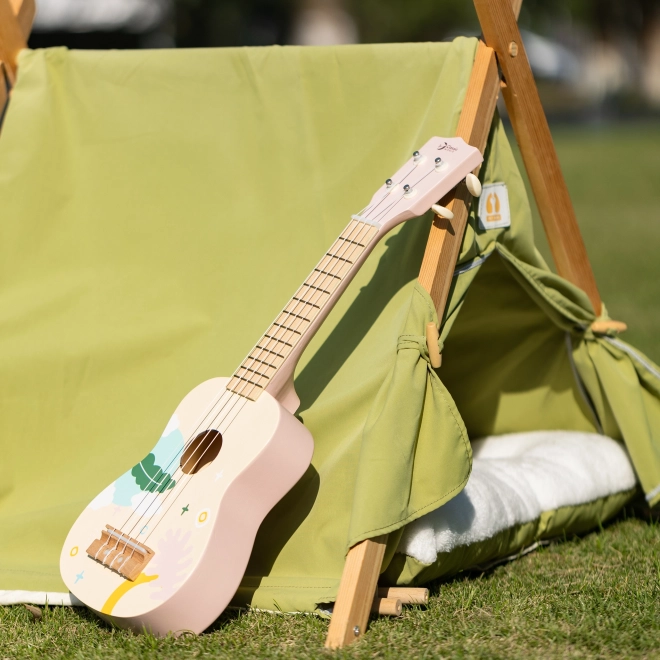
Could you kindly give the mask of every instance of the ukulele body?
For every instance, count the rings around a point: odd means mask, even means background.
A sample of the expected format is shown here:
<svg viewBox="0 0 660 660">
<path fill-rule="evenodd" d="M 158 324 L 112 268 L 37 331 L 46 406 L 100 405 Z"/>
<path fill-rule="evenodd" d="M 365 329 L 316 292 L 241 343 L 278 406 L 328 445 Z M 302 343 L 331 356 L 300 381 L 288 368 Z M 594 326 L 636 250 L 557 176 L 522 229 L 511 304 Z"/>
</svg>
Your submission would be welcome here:
<svg viewBox="0 0 660 660">
<path fill-rule="evenodd" d="M 80 515 L 68 535 L 60 557 L 61 574 L 68 589 L 94 611 L 117 626 L 159 635 L 188 630 L 199 634 L 220 615 L 235 594 L 246 569 L 258 528 L 266 515 L 306 472 L 313 454 L 312 434 L 276 399 L 265 391 L 254 401 L 240 397 L 225 422 L 217 426 L 222 432 L 220 449 L 216 457 L 193 474 L 183 474 L 179 468 L 184 443 L 214 425 L 199 428 L 199 422 L 228 384 L 229 378 L 214 378 L 199 385 L 184 398 L 172 417 L 156 447 L 143 460 L 100 493 Z M 125 573 L 132 565 L 134 580 L 121 574 L 123 560 Z M 108 527 L 116 529 L 115 536 L 101 535 Z M 146 563 L 141 561 L 145 549 L 152 553 Z"/>
</svg>

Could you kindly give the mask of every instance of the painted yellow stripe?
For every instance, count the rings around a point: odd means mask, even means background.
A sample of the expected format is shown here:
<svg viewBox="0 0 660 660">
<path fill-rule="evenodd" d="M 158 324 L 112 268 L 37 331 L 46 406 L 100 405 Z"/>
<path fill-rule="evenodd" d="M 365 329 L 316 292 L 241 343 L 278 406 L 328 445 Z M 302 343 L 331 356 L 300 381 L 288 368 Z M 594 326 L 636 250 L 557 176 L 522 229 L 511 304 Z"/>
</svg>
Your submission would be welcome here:
<svg viewBox="0 0 660 660">
<path fill-rule="evenodd" d="M 127 592 L 138 585 L 152 581 L 158 578 L 158 575 L 150 575 L 148 576 L 142 573 L 133 581 L 127 580 L 114 590 L 101 609 L 101 613 L 110 615 L 118 602 Z"/>
</svg>

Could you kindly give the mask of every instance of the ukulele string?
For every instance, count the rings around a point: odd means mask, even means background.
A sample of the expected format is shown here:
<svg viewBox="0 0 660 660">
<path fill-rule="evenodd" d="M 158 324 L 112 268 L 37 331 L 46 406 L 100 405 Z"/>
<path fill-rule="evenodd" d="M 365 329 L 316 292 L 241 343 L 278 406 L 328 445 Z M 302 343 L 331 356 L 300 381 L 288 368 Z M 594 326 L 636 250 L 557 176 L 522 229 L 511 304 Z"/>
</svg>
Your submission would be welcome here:
<svg viewBox="0 0 660 660">
<path fill-rule="evenodd" d="M 351 258 L 362 246 L 356 244 L 363 240 L 368 234 L 372 227 L 371 225 L 365 225 L 364 223 L 358 222 L 355 227 L 351 229 L 351 231 L 345 241 L 346 245 L 343 252 L 336 252 L 343 258 Z M 243 385 L 243 387 L 238 394 L 241 394 L 237 398 L 241 400 L 242 404 L 236 412 L 229 425 L 223 430 L 218 429 L 221 433 L 225 433 L 231 424 L 236 419 L 240 412 L 247 403 L 248 399 L 247 398 L 255 389 L 256 385 L 252 383 L 252 387 L 247 394 L 243 394 L 246 385 Z M 174 495 L 174 489 L 172 489 L 171 494 L 174 498 L 170 505 L 163 513 L 160 519 L 146 537 L 147 539 L 172 507 L 177 498 L 179 497 L 187 485 L 190 481 L 189 478 L 180 489 L 176 489 L 178 492 Z M 227 419 L 238 402 L 236 399 L 219 424 L 216 420 L 221 415 L 221 410 L 218 414 L 212 424 L 217 427 L 223 424 Z M 319 273 L 314 278 L 312 286 L 320 284 L 324 286 L 323 282 L 327 279 L 331 279 L 326 273 Z M 202 453 L 202 454 L 197 460 L 194 467 L 190 471 L 192 474 L 208 449 L 208 446 Z M 329 271 L 329 275 L 336 276 L 335 273 L 340 271 L 343 266 L 341 262 L 339 263 L 339 267 L 333 274 L 333 267 Z M 159 506 L 151 515 L 146 523 L 147 525 L 160 509 Z M 305 319 L 301 319 L 295 328 L 290 329 L 295 330 L 301 326 Z M 161 506 L 165 506 L 166 500 L 170 498 L 170 494 L 168 494 L 161 504 Z M 130 534 L 140 521 L 138 521 L 133 527 Z M 229 404 L 226 401 L 223 410 Z M 293 298 L 284 308 L 288 307 Z M 248 360 L 251 357 L 249 355 L 244 362 Z M 142 517 L 143 519 L 146 514 L 146 510 Z M 350 254 L 346 254 L 350 249 Z M 270 339 L 267 343 L 267 346 L 270 342 Z M 357 236 L 355 231 L 357 228 Z M 295 305 L 293 309 L 297 309 Z M 255 345 L 258 346 L 259 342 Z M 289 340 L 291 337 L 287 337 Z M 279 340 L 276 340 L 279 344 Z"/>
<path fill-rule="evenodd" d="M 270 352 L 269 346 L 271 341 L 275 341 L 277 345 L 277 343 L 283 343 L 278 340 L 283 338 L 268 338 L 268 341 L 266 343 L 266 347 L 259 346 L 259 345 L 264 337 L 264 335 L 255 345 L 248 355 L 244 360 L 242 364 L 245 364 L 245 369 L 257 373 L 259 380 L 265 378 L 269 379 L 273 376 L 268 376 L 260 374 L 254 371 L 255 362 L 260 362 L 263 364 L 267 364 L 269 369 L 273 366 L 261 359 L 263 356 L 263 351 Z M 391 193 L 386 193 L 372 208 L 371 205 L 364 208 L 359 214 L 364 214 L 364 217 L 375 211 L 382 202 L 388 198 Z M 277 318 L 278 318 L 284 314 L 296 316 L 298 311 L 304 311 L 297 309 L 297 304 L 295 305 L 293 310 L 287 310 L 287 308 L 295 298 L 295 293 L 294 295 L 285 306 L 282 311 Z M 246 394 L 243 393 L 244 388 L 247 387 L 247 383 L 252 381 L 246 381 L 243 385 L 241 390 L 237 392 L 240 396 L 249 397 L 255 387 L 259 386 L 259 384 L 253 384 L 251 390 Z M 405 180 L 414 170 L 418 166 L 413 165 L 409 171 L 405 173 L 400 182 L 396 183 L 397 186 Z M 296 302 L 301 302 L 303 308 L 306 306 L 311 305 L 315 306 L 315 303 L 310 302 L 303 299 Z M 393 205 L 397 203 L 401 199 L 397 199 L 391 204 L 383 211 L 382 211 L 377 215 L 381 216 L 383 212 L 387 212 Z M 257 347 L 261 349 L 261 351 L 258 355 L 258 357 L 253 356 L 252 353 Z M 293 335 L 300 326 L 306 319 L 300 321 L 297 327 L 293 329 Z M 425 176 L 418 180 L 414 185 L 417 185 L 426 176 L 431 173 L 429 172 Z M 355 240 L 357 237 L 350 235 L 348 240 Z M 338 254 L 332 256 L 337 256 L 340 258 L 337 260 L 341 260 L 344 258 Z M 253 362 L 248 366 L 247 364 L 250 359 Z M 317 284 L 316 280 L 312 284 L 313 287 L 316 283 Z M 335 274 L 330 273 L 331 278 Z M 363 236 L 358 238 L 362 241 Z M 286 339 L 292 339 L 292 334 L 291 336 Z M 302 288 L 301 286 L 296 292 L 297 294 L 301 287 Z M 356 224 L 356 227 L 359 227 L 359 224 Z M 368 234 L 367 230 L 364 235 Z M 343 236 L 338 237 L 343 239 Z M 293 345 L 291 349 L 295 348 Z M 229 404 L 227 401 L 225 405 Z M 305 286 L 306 282 L 302 285 Z M 288 331 L 291 328 L 287 328 Z M 274 346 L 270 347 L 274 349 Z M 346 227 L 350 226 L 350 224 Z"/>
<path fill-rule="evenodd" d="M 243 383 L 242 388 L 236 393 L 241 396 L 233 397 L 226 401 L 222 409 L 216 414 L 216 419 L 211 422 L 216 428 L 223 424 L 233 411 L 239 401 L 244 402 L 235 413 L 233 421 L 238 415 L 243 406 L 247 404 L 247 398 L 255 389 L 256 385 L 253 385 L 249 392 L 244 392 L 248 386 L 247 383 Z M 370 229 L 370 226 L 366 226 L 366 230 L 364 232 L 365 226 L 363 223 L 356 223 L 349 233 L 343 249 L 337 250 L 336 254 L 342 258 L 352 257 L 361 246 L 358 244 L 368 233 Z M 329 269 L 328 273 L 318 272 L 313 277 L 311 284 L 312 286 L 321 287 L 327 286 L 327 281 L 330 280 L 332 276 L 336 276 L 336 274 L 344 265 L 339 261 L 339 268 L 334 267 Z M 286 331 L 283 336 L 279 338 L 265 340 L 266 347 L 275 348 L 280 343 L 292 338 L 293 333 L 292 331 L 288 337 Z M 305 319 L 300 318 L 297 323 L 294 323 L 289 330 L 295 331 L 304 323 Z M 230 408 L 218 424 L 217 421 L 218 418 L 230 403 L 232 404 Z M 310 297 L 313 300 L 319 301 L 319 293 L 315 293 Z M 208 449 L 208 446 L 199 458 L 197 463 L 203 459 L 204 455 Z M 299 304 L 294 304 L 294 311 L 303 311 L 298 309 Z M 309 301 L 302 299 L 303 306 L 306 306 Z M 177 489 L 176 499 L 182 491 L 182 489 Z M 289 307 L 291 302 L 293 302 L 293 297 L 285 307 Z M 257 353 L 258 359 L 262 356 L 263 352 Z M 247 363 L 251 356 L 249 354 L 244 363 Z M 149 520 L 154 516 L 156 512 L 155 510 Z M 257 347 L 261 343 L 261 339 L 257 344 Z M 169 499 L 169 492 L 168 495 L 165 499 Z M 144 516 L 148 511 L 148 510 L 143 513 Z M 161 503 L 165 505 L 165 500 Z M 137 526 L 137 522 L 133 528 L 133 529 Z M 220 432 L 226 432 L 226 428 L 225 430 Z M 170 494 L 174 495 L 174 491 Z M 311 276 L 314 272 L 312 270 Z M 275 344 L 272 343 L 274 340 Z M 351 223 L 349 223 L 348 228 Z"/>
<path fill-rule="evenodd" d="M 278 319 L 284 314 L 296 317 L 300 320 L 293 322 L 292 326 L 285 328 L 281 337 L 271 337 L 264 334 L 241 364 L 244 365 L 250 364 L 250 367 L 244 366 L 238 367 L 249 369 L 254 366 L 255 361 L 262 361 L 264 351 L 269 352 L 279 344 L 290 345 L 292 352 L 296 345 L 288 343 L 298 331 L 304 322 L 314 322 L 303 317 L 298 312 L 302 313 L 305 306 L 314 305 L 321 300 L 320 298 L 324 293 L 321 288 L 327 286 L 328 280 L 334 278 L 341 279 L 337 274 L 344 265 L 339 262 L 339 268 L 333 272 L 335 266 L 333 265 L 328 272 L 320 271 L 316 268 L 312 271 L 305 282 L 294 294 L 277 318 Z M 339 236 L 347 243 L 343 248 L 343 252 L 339 251 L 334 254 L 339 257 L 338 261 L 347 260 L 345 256 L 352 257 L 357 249 L 360 247 L 359 243 L 368 233 L 370 228 L 368 225 L 366 231 L 360 235 L 360 233 L 364 227 L 360 223 L 356 223 L 348 237 Z M 261 384 L 246 380 L 236 392 L 242 399 L 248 399 L 256 387 L 261 387 Z M 304 287 L 319 289 L 321 293 L 316 292 L 312 294 L 312 300 L 296 299 L 296 295 Z M 263 378 L 270 380 L 273 377 L 262 374 L 257 374 L 259 381 Z M 311 283 L 307 282 L 315 271 L 318 271 Z M 260 349 L 256 357 L 252 355 L 255 349 Z M 262 339 L 266 339 L 265 346 L 260 346 Z M 293 302 L 293 310 L 287 310 L 287 309 Z M 350 222 L 342 234 L 347 230 L 351 223 Z M 251 385 L 252 385 L 248 392 L 244 391 Z M 327 252 L 321 260 L 321 263 L 327 255 Z M 351 250 L 351 254 L 346 255 L 348 250 Z M 357 237 L 353 232 L 357 229 Z M 281 356 L 285 359 L 289 356 Z M 230 402 L 226 402 L 224 408 Z M 218 416 L 222 413 L 222 409 L 218 414 Z M 287 332 L 291 333 L 287 337 Z M 340 239 L 338 238 L 335 243 Z"/>
<path fill-rule="evenodd" d="M 254 383 L 248 380 L 243 385 L 241 389 L 237 394 L 239 394 L 241 399 L 249 397 L 250 394 L 254 391 L 255 387 L 260 386 L 258 383 Z M 234 400 L 234 402 L 229 410 L 226 414 L 224 418 L 218 423 L 214 420 L 212 423 L 213 425 L 218 426 L 222 424 L 228 417 L 238 402 L 238 400 Z M 247 364 L 248 360 L 252 360 L 252 366 L 254 366 L 255 360 L 259 360 L 260 357 L 262 357 L 264 347 L 259 347 L 261 350 L 257 358 L 256 358 L 250 354 L 247 357 L 243 362 Z M 369 226 L 368 226 L 362 236 L 358 238 L 349 233 L 348 241 L 362 240 L 369 232 Z M 226 431 L 236 418 L 242 409 L 246 404 L 248 400 L 244 400 L 243 404 L 242 404 L 225 430 L 220 433 L 226 433 Z M 380 211 L 377 215 L 380 216 L 385 213 L 400 200 L 400 198 L 395 200 L 388 206 L 384 209 Z M 269 346 L 271 340 L 273 340 L 277 343 L 284 343 L 286 346 L 287 342 L 282 337 L 278 338 L 276 337 L 274 338 L 270 338 L 266 343 L 267 346 Z M 307 319 L 301 319 L 295 328 L 287 328 L 287 330 L 293 330 L 293 331 L 290 337 L 286 337 L 290 340 L 297 329 Z M 284 309 L 277 318 L 278 318 L 284 313 L 292 315 L 296 315 L 295 312 L 288 311 L 286 309 L 289 305 L 293 299 L 293 297 L 287 304 Z M 216 416 L 216 421 L 224 409 L 231 401 L 232 397 L 230 397 L 223 407 Z M 202 453 L 202 454 L 191 471 L 194 474 L 194 469 L 197 465 L 202 459 L 208 448 L 208 446 Z M 322 272 L 323 278 L 335 276 L 331 268 L 329 273 Z M 413 186 L 413 187 L 417 185 L 425 178 L 431 173 L 427 171 L 427 173 L 419 179 L 417 181 Z M 374 208 L 367 212 L 369 213 L 375 211 L 382 201 L 387 198 L 383 197 L 380 201 Z M 187 484 L 187 481 L 173 499 L 176 500 Z M 244 394 L 244 390 L 247 386 L 249 382 L 252 386 L 247 394 Z M 359 247 L 365 247 L 367 246 L 359 246 L 359 245 L 353 249 L 350 256 L 352 256 Z M 264 378 L 270 379 L 270 377 L 263 375 L 257 374 L 259 379 Z M 169 511 L 174 502 L 173 502 L 164 513 L 163 518 L 168 511 Z M 358 233 L 362 229 L 360 226 L 361 222 L 360 224 L 356 224 L 356 228 L 358 228 Z M 313 281 L 315 285 L 320 276 L 316 276 L 315 280 Z M 302 300 L 303 305 L 308 304 L 308 301 Z M 255 349 L 258 346 L 261 340 L 255 345 Z M 155 515 L 156 511 L 155 511 L 150 518 L 151 519 Z M 297 305 L 294 305 L 294 310 L 297 310 Z M 410 172 L 405 175 L 404 180 L 410 173 Z M 295 344 L 291 347 L 292 351 L 295 347 Z M 341 254 L 346 254 L 347 249 Z M 174 488 L 171 494 L 174 495 Z M 340 256 L 337 252 L 335 256 Z M 169 498 L 169 493 L 168 495 L 165 499 Z M 341 264 L 339 269 L 341 271 Z M 326 252 L 326 256 L 328 256 Z M 286 331 L 284 334 L 286 335 Z M 163 505 L 165 501 L 164 499 Z M 342 257 L 339 258 L 342 259 Z"/>
<path fill-rule="evenodd" d="M 390 192 L 386 192 L 377 203 L 373 206 L 370 204 L 362 209 L 358 215 L 362 216 L 367 214 L 377 209 L 379 205 L 391 195 L 395 188 L 397 186 L 401 183 L 413 172 L 417 165 L 413 165 L 409 171 L 405 174 L 403 176 L 400 182 L 396 183 L 393 183 L 393 187 Z"/>
<path fill-rule="evenodd" d="M 260 359 L 263 355 L 264 350 L 269 351 L 269 347 L 274 348 L 277 344 L 282 343 L 287 346 L 288 342 L 282 337 L 275 337 L 273 338 L 268 338 L 268 340 L 265 347 L 259 347 L 260 351 L 258 354 L 258 358 L 248 353 L 248 357 L 244 360 L 244 367 L 246 371 L 251 371 L 257 374 L 259 381 L 263 378 L 270 379 L 270 377 L 263 375 L 258 372 L 254 371 L 253 367 L 254 367 L 256 362 L 260 362 L 264 364 L 268 364 L 266 362 Z M 222 424 L 229 416 L 235 407 L 238 400 L 234 397 L 230 395 L 228 399 L 218 412 L 215 419 L 207 426 L 218 426 Z M 252 381 L 247 379 L 239 391 L 234 393 L 239 395 L 238 399 L 244 397 L 249 397 L 256 387 L 261 385 L 258 383 L 252 383 Z M 297 311 L 304 311 L 302 310 L 298 310 L 298 305 L 294 304 L 294 310 L 287 310 L 293 299 L 291 299 L 277 318 L 279 318 L 284 314 L 298 316 Z M 297 330 L 307 319 L 301 318 L 298 324 L 295 328 L 286 328 L 286 330 L 291 330 L 291 335 L 286 339 L 292 339 Z M 221 415 L 223 410 L 231 403 L 232 399 L 234 399 L 233 403 L 223 419 L 217 424 L 216 422 L 217 418 Z M 385 195 L 378 203 L 371 208 L 367 207 L 367 211 L 365 215 L 369 215 L 377 209 L 380 204 L 386 199 Z M 388 205 L 385 209 L 381 210 L 377 215 L 380 216 L 387 211 L 400 200 L 394 200 L 392 204 Z M 227 427 L 224 432 L 228 429 L 231 424 L 236 418 L 246 403 L 245 401 L 236 412 L 233 418 L 230 423 Z M 323 278 L 324 280 L 330 277 L 336 276 L 332 272 L 333 269 L 331 268 L 329 273 L 322 272 Z M 204 455 L 209 447 L 207 447 L 202 453 L 195 465 L 191 471 L 193 473 L 196 466 L 202 460 Z M 311 303 L 310 301 L 306 301 L 303 299 L 297 302 L 301 302 L 303 308 L 311 304 L 313 305 L 316 303 Z M 202 422 L 205 418 L 222 399 L 222 395 L 218 402 L 213 404 L 210 409 L 208 413 L 202 418 Z M 249 382 L 252 386 L 247 394 L 244 394 L 244 391 L 248 384 Z M 369 228 L 367 226 L 367 231 L 364 232 L 363 236 L 358 238 L 358 241 L 363 239 L 368 233 Z M 209 430 L 200 441 L 200 444 L 206 438 L 208 434 L 212 429 Z M 192 435 L 195 436 L 191 440 L 183 449 L 184 453 L 187 446 L 189 446 L 196 436 Z M 312 286 L 318 282 L 320 275 L 314 279 Z M 350 234 L 348 240 L 356 240 L 356 237 Z M 344 257 L 339 256 L 339 253 L 335 253 L 331 256 L 335 256 L 339 257 L 338 261 Z M 144 513 L 140 518 L 143 518 L 147 513 L 150 506 L 148 506 Z M 418 181 L 415 185 L 425 178 L 431 172 L 428 172 L 425 176 L 418 180 Z M 135 528 L 140 521 L 140 519 L 137 520 L 131 531 Z M 188 459 L 182 467 L 182 471 L 184 466 L 186 466 L 190 459 Z M 357 250 L 357 247 L 353 249 L 353 250 L 350 256 Z M 271 341 L 275 341 L 275 345 L 271 347 Z M 291 350 L 293 351 L 296 345 L 291 345 Z M 409 172 L 404 176 L 404 181 L 410 173 Z M 154 492 L 158 490 L 158 486 L 151 491 Z M 177 494 L 174 499 L 176 500 L 180 494 Z M 168 482 L 173 479 L 174 475 L 168 480 Z M 156 512 L 155 510 L 150 519 L 154 516 Z M 360 228 L 358 223 L 355 228 Z M 144 501 L 148 495 L 145 494 Z M 346 254 L 347 249 L 342 253 Z M 254 347 L 258 346 L 261 340 Z M 174 496 L 174 491 L 170 494 Z M 126 522 L 127 524 L 132 514 Z M 164 499 L 168 499 L 169 495 Z M 286 336 L 286 331 L 283 335 Z M 341 264 L 339 269 L 341 271 Z M 179 451 L 175 454 L 178 455 Z M 327 284 L 323 284 L 324 287 Z M 140 507 L 136 507 L 137 510 Z M 170 461 L 171 466 L 172 461 Z M 201 424 L 197 427 L 201 426 Z M 182 488 L 180 492 L 183 490 Z M 150 480 L 154 481 L 153 479 Z"/>
<path fill-rule="evenodd" d="M 382 214 L 387 212 L 390 209 L 397 203 L 402 200 L 400 196 L 399 198 L 394 200 L 391 204 L 377 214 L 377 217 L 382 215 Z M 428 171 L 427 173 L 420 178 L 413 184 L 413 188 L 423 181 L 425 178 L 431 174 L 431 171 Z M 243 394 L 243 390 L 239 391 L 242 396 L 249 397 L 252 392 L 254 391 L 255 387 L 260 386 L 259 384 L 253 384 L 252 388 L 250 390 L 247 394 Z M 408 176 L 413 172 L 416 166 L 413 166 L 410 171 L 405 174 L 402 180 L 398 183 L 395 185 L 399 185 L 399 183 L 403 183 Z M 366 230 L 362 235 L 357 242 L 361 241 L 362 240 L 368 235 L 369 231 L 369 226 L 367 226 Z M 383 197 L 374 207 L 374 208 L 367 212 L 368 213 L 375 211 L 380 204 L 387 197 Z M 286 309 L 294 298 L 295 298 L 295 293 L 294 296 L 285 307 L 282 313 L 286 313 L 296 315 L 294 312 L 287 312 Z M 296 332 L 297 328 L 299 328 L 306 319 L 302 319 L 299 323 L 297 327 L 293 329 L 294 334 Z M 249 354 L 247 358 L 244 361 L 246 364 L 249 359 L 255 360 L 256 359 Z M 343 255 L 342 256 L 336 255 L 339 256 L 338 262 L 339 261 L 344 260 Z M 355 252 L 355 250 L 358 248 L 354 248 L 353 251 L 349 257 L 352 257 Z M 332 272 L 332 267 L 330 270 L 330 275 L 331 277 L 335 276 Z M 259 376 L 259 378 L 265 378 L 270 379 L 270 377 L 266 376 Z M 355 240 L 355 238 L 349 235 L 351 237 L 346 240 Z M 305 304 L 309 304 L 305 301 L 301 301 Z M 342 234 L 339 238 L 343 238 L 343 231 Z M 364 246 L 366 250 L 368 243 Z M 293 335 L 290 335 L 292 336 L 287 338 L 287 339 L 291 339 Z M 292 351 L 294 350 L 295 346 L 292 346 Z M 356 224 L 356 228 L 360 226 Z M 256 346 L 258 346 L 259 342 L 258 341 Z M 296 308 L 296 306 L 294 306 L 294 311 Z M 327 252 L 325 256 L 328 256 Z M 341 270 L 341 264 L 339 270 Z M 261 357 L 261 354 L 258 356 Z M 228 414 L 230 414 L 231 410 L 230 411 Z M 350 222 L 349 225 L 347 226 L 350 226 Z M 323 260 L 322 258 L 321 263 Z M 358 247 L 360 247 L 359 244 Z M 277 338 L 276 341 L 278 341 Z M 335 243 L 337 242 L 336 240 Z"/>
<path fill-rule="evenodd" d="M 266 362 L 260 359 L 263 355 L 264 350 L 268 352 L 278 344 L 290 345 L 292 352 L 295 348 L 295 345 L 288 344 L 288 343 L 284 338 L 286 335 L 286 331 L 291 331 L 290 336 L 286 339 L 292 339 L 294 334 L 295 334 L 300 326 L 306 321 L 313 322 L 301 317 L 296 327 L 286 328 L 283 337 L 267 337 L 263 336 L 244 360 L 242 364 L 246 366 L 242 367 L 248 371 L 252 371 L 257 374 L 259 381 L 263 378 L 270 380 L 271 376 L 262 375 L 251 368 L 255 366 L 256 361 L 264 364 L 268 364 Z M 224 422 L 225 422 L 238 402 L 243 398 L 244 402 L 236 412 L 233 418 L 225 430 L 220 433 L 225 433 L 229 427 L 237 417 L 240 412 L 247 402 L 247 399 L 256 387 L 261 387 L 260 383 L 254 383 L 247 379 L 238 392 L 233 392 L 228 398 L 218 412 L 216 416 L 208 426 L 219 426 Z M 315 305 L 315 303 L 301 299 L 294 304 L 293 310 L 287 310 L 294 298 L 292 298 L 285 306 L 281 313 L 277 316 L 278 320 L 284 313 L 290 316 L 300 316 L 296 313 L 303 310 L 298 310 L 298 306 L 301 302 L 303 307 L 310 305 Z M 358 242 L 364 239 L 369 232 L 370 226 L 368 225 L 362 235 L 357 237 L 350 233 L 348 237 L 342 237 L 345 230 L 339 238 L 346 238 L 346 241 L 349 246 L 351 245 L 350 241 Z M 333 273 L 331 268 L 328 273 L 321 271 L 319 273 L 312 282 L 312 287 L 316 285 L 320 276 L 324 280 L 329 278 L 338 277 L 335 273 Z M 183 448 L 177 452 L 168 466 L 168 469 L 181 451 L 185 451 L 199 434 L 195 435 L 195 431 Z M 366 212 L 362 211 L 362 213 L 365 213 L 365 217 L 376 211 L 378 207 L 389 195 L 382 197 L 380 201 L 371 208 L 368 205 Z M 155 499 L 147 508 L 131 529 L 131 533 L 139 523 L 146 515 L 150 507 L 157 501 Z M 206 418 L 217 404 L 221 402 L 224 395 L 224 391 L 216 403 L 215 401 L 208 411 L 201 419 L 202 422 Z M 378 213 L 377 216 L 381 216 L 385 213 L 400 200 L 400 198 L 395 200 L 389 205 Z M 168 483 L 173 480 L 179 469 L 183 470 L 192 457 L 192 455 L 183 465 L 178 468 L 172 476 L 164 483 Z M 190 472 L 193 473 L 195 469 L 204 456 L 204 455 L 210 446 L 209 444 L 204 450 L 193 467 Z M 232 399 L 235 400 L 225 415 L 219 423 L 216 421 L 226 407 L 231 403 Z M 338 257 L 337 261 L 340 261 L 344 259 L 343 255 L 345 255 L 349 248 L 347 247 L 340 256 L 339 252 L 333 254 L 332 257 Z M 162 504 L 172 495 L 174 495 L 175 488 L 172 488 L 171 492 L 164 498 Z M 365 246 L 359 246 L 354 247 L 349 256 L 349 259 L 356 252 L 359 247 L 367 247 Z M 351 232 L 355 229 L 358 229 L 358 235 L 363 227 L 359 227 L 362 223 L 358 222 Z M 176 500 L 187 484 L 187 481 L 173 499 Z M 250 354 L 258 347 L 260 350 L 257 357 Z M 414 169 L 414 167 L 407 173 L 406 173 L 400 183 L 404 181 Z M 134 513 L 138 512 L 140 504 L 135 511 L 132 512 L 125 524 L 128 524 L 128 522 Z M 429 172 L 418 180 L 414 185 L 416 185 L 431 173 Z M 244 394 L 244 390 L 250 383 L 252 386 L 247 394 Z M 211 427 L 200 441 L 201 443 L 213 429 Z M 160 508 L 160 505 L 150 517 L 148 522 L 150 521 Z M 265 346 L 258 346 L 265 337 L 266 339 Z M 154 488 L 151 492 L 157 492 L 160 486 Z M 337 272 L 341 271 L 342 265 L 340 262 Z M 142 504 L 148 495 L 146 493 L 141 503 Z M 168 512 L 172 505 L 170 505 L 163 515 Z M 326 253 L 320 262 L 322 262 L 328 254 Z M 201 421 L 197 428 L 196 431 L 202 426 Z M 297 294 L 300 288 L 308 283 L 306 282 L 296 291 Z M 275 344 L 271 346 L 271 341 L 275 341 Z M 225 392 L 230 391 L 225 388 Z M 151 482 L 155 480 L 150 478 Z M 325 282 L 323 286 L 327 285 Z M 323 293 L 319 294 L 323 296 Z M 350 224 L 346 227 L 350 226 Z"/>
<path fill-rule="evenodd" d="M 174 449 L 166 460 L 159 476 L 156 472 L 157 479 L 151 478 L 142 466 L 142 461 L 138 463 L 147 477 L 155 486 L 147 486 L 143 496 L 140 501 L 130 513 L 128 517 L 118 528 L 120 530 L 127 526 L 134 515 L 141 510 L 141 508 L 151 493 L 157 492 L 161 488 L 168 485 L 174 478 L 174 474 L 170 475 L 167 480 L 163 480 L 163 476 L 168 473 L 168 471 L 181 453 L 184 452 L 188 445 L 187 440 L 182 447 L 178 449 Z M 199 435 L 199 429 L 209 425 L 204 424 L 204 420 L 210 415 L 215 407 L 219 404 L 226 393 L 229 392 L 231 398 L 232 393 L 225 389 L 223 393 L 220 389 L 211 401 L 206 411 L 199 417 L 191 436 L 192 440 Z M 222 393 L 219 398 L 215 398 L 220 391 Z"/>
</svg>

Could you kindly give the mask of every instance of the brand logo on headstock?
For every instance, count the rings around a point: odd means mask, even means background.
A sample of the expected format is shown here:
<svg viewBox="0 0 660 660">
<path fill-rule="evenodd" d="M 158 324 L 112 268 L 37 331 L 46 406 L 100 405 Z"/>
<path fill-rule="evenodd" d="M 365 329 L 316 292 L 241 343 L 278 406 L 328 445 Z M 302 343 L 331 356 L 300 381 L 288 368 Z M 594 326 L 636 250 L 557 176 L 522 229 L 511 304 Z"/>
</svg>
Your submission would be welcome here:
<svg viewBox="0 0 660 660">
<path fill-rule="evenodd" d="M 437 150 L 445 150 L 451 152 L 456 152 L 458 149 L 454 147 L 445 141 L 444 144 L 437 147 Z"/>
</svg>

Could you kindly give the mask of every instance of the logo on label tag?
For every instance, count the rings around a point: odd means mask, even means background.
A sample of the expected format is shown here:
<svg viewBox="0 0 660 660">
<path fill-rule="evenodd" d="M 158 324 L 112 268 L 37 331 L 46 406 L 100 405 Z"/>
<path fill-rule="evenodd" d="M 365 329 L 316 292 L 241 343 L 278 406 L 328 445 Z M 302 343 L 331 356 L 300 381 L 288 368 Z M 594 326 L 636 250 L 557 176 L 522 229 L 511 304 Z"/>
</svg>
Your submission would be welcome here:
<svg viewBox="0 0 660 660">
<path fill-rule="evenodd" d="M 509 204 L 508 191 L 505 183 L 500 183 L 487 184 L 483 185 L 482 193 L 479 199 L 479 209 L 478 214 L 481 228 L 485 230 L 508 227 L 511 225 L 510 209 Z"/>
</svg>

